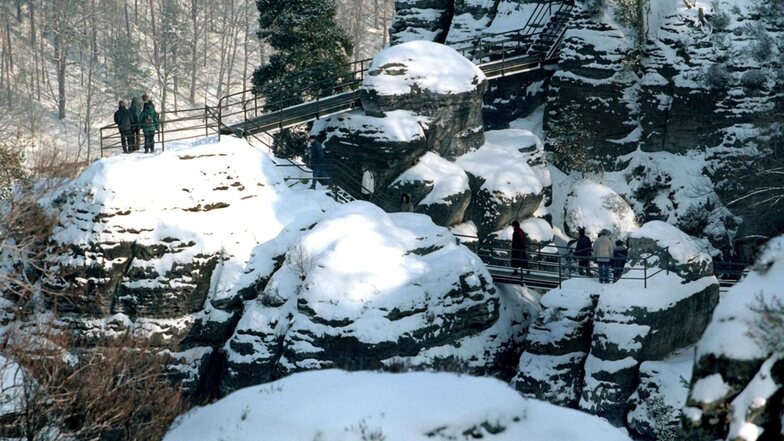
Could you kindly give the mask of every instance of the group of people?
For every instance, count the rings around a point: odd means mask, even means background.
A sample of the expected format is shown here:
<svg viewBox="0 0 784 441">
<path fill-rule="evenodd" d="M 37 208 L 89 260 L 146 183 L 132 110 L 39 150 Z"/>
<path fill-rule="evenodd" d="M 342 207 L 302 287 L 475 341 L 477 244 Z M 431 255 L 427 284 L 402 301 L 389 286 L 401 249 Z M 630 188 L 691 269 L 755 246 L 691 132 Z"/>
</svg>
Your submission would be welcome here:
<svg viewBox="0 0 784 441">
<path fill-rule="evenodd" d="M 613 281 L 619 280 L 623 272 L 628 253 L 628 249 L 622 240 L 616 240 L 614 244 L 612 240 L 610 231 L 605 229 L 600 232 L 598 237 L 593 244 L 590 239 L 585 233 L 585 228 L 578 228 L 578 237 L 576 241 L 574 254 L 578 260 L 579 274 L 591 277 L 590 261 L 592 257 L 597 262 L 598 268 L 599 283 L 610 283 L 610 271 L 612 268 Z"/>
<path fill-rule="evenodd" d="M 141 98 L 133 97 L 129 108 L 125 100 L 120 100 L 118 109 L 114 114 L 114 121 L 118 128 L 120 135 L 122 149 L 125 154 L 139 150 L 141 138 L 140 135 L 142 131 L 144 135 L 144 153 L 150 153 L 154 152 L 154 136 L 160 125 L 160 121 L 157 113 L 155 110 L 152 100 L 145 94 Z"/>
<path fill-rule="evenodd" d="M 628 256 L 628 250 L 623 240 L 616 240 L 613 245 L 610 230 L 602 230 L 594 244 L 585 233 L 585 229 L 581 227 L 578 231 L 578 236 L 575 246 L 574 255 L 577 259 L 578 263 L 579 274 L 592 278 L 591 265 L 591 259 L 595 260 L 598 266 L 598 277 L 600 283 L 610 283 L 610 273 L 612 269 L 613 282 L 620 279 Z M 527 235 L 518 222 L 513 220 L 511 264 L 515 275 L 520 271 L 528 269 L 528 261 L 526 252 L 527 244 Z"/>
</svg>

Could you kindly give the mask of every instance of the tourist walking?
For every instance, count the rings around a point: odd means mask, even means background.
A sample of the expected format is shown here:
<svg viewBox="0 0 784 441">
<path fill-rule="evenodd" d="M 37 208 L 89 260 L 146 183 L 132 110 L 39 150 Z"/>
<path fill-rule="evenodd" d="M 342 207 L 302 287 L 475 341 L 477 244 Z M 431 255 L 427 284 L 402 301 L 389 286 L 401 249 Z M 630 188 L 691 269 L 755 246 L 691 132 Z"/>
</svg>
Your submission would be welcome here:
<svg viewBox="0 0 784 441">
<path fill-rule="evenodd" d="M 155 132 L 159 129 L 160 122 L 152 101 L 145 102 L 143 110 L 139 118 L 139 123 L 144 134 L 144 143 L 145 153 L 154 153 Z"/>
<path fill-rule="evenodd" d="M 375 178 L 373 173 L 369 169 L 367 164 L 363 163 L 361 167 L 362 167 L 362 171 L 361 192 L 362 196 L 365 200 L 369 201 L 374 193 L 375 182 Z"/>
<path fill-rule="evenodd" d="M 613 252 L 613 257 L 611 263 L 613 275 L 613 281 L 616 282 L 619 280 L 623 272 L 628 253 L 628 249 L 627 248 L 622 240 L 616 240 L 615 245 Z"/>
<path fill-rule="evenodd" d="M 525 251 L 527 238 L 525 232 L 521 229 L 518 221 L 513 221 L 512 224 L 513 229 L 512 240 L 512 246 L 511 265 L 514 269 L 513 274 L 517 274 L 519 269 L 527 269 L 528 265 L 527 256 Z"/>
<path fill-rule="evenodd" d="M 317 181 L 321 181 L 322 185 L 328 185 L 328 177 L 325 172 L 323 167 L 324 159 L 324 152 L 322 144 L 317 141 L 316 136 L 311 134 L 307 137 L 308 141 L 310 165 L 312 171 L 313 177 L 310 189 L 315 189 Z"/>
<path fill-rule="evenodd" d="M 613 255 L 613 243 L 610 237 L 610 232 L 606 229 L 601 231 L 593 246 L 593 255 L 598 265 L 599 279 L 599 283 L 609 283 L 609 277 L 610 261 Z"/>
<path fill-rule="evenodd" d="M 578 261 L 579 274 L 591 277 L 590 263 L 590 259 L 592 248 L 592 243 L 589 237 L 585 233 L 585 228 L 581 226 L 578 230 L 578 238 L 576 242 L 574 255 L 577 257 Z"/>
<path fill-rule="evenodd" d="M 122 149 L 124 153 L 127 153 L 134 150 L 133 123 L 132 112 L 126 108 L 126 103 L 124 100 L 120 100 L 118 109 L 114 114 L 114 122 L 117 124 L 120 135 Z"/>
</svg>

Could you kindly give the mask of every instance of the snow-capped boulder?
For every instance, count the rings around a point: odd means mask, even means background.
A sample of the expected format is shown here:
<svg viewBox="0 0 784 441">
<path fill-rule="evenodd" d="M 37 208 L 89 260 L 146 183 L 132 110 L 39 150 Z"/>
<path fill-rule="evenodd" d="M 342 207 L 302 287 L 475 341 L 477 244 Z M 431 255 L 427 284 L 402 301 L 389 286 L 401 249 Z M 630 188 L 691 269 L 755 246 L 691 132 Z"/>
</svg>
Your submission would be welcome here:
<svg viewBox="0 0 784 441">
<path fill-rule="evenodd" d="M 637 265 L 650 256 L 659 256 L 656 263 L 659 267 L 676 273 L 686 281 L 691 281 L 713 275 L 713 265 L 711 256 L 691 237 L 674 226 L 662 221 L 652 221 L 645 224 L 629 236 L 629 253 L 628 260 L 631 265 Z M 653 260 L 648 260 L 653 264 Z"/>
<path fill-rule="evenodd" d="M 288 252 L 282 265 L 272 276 L 258 299 L 247 302 L 234 334 L 226 345 L 227 372 L 223 387 L 226 392 L 248 385 L 272 380 L 297 371 L 335 367 L 352 370 L 375 369 L 391 365 L 408 364 L 462 368 L 475 372 L 498 372 L 499 359 L 512 341 L 521 337 L 524 330 L 513 322 L 522 322 L 519 300 L 505 298 L 494 288 L 489 274 L 479 259 L 465 247 L 459 245 L 446 228 L 435 226 L 427 216 L 408 213 L 387 214 L 374 205 L 364 202 L 354 202 L 330 211 L 313 229 L 306 232 Z M 507 304 L 517 301 L 517 315 L 505 311 Z"/>
<path fill-rule="evenodd" d="M 482 145 L 484 141 L 482 117 L 482 97 L 487 86 L 485 76 L 479 68 L 450 47 L 427 41 L 412 41 L 387 48 L 375 56 L 360 90 L 362 106 L 368 115 L 382 116 L 393 110 L 407 110 L 431 118 L 431 123 L 426 129 L 426 138 L 430 149 L 447 158 L 453 158 Z"/>
<path fill-rule="evenodd" d="M 479 149 L 459 157 L 456 161 L 468 174 L 473 196 L 466 215 L 467 219 L 473 221 L 479 230 L 481 236 L 508 226 L 514 220 L 520 221 L 532 216 L 540 206 L 544 198 L 544 187 L 549 184 L 549 174 L 542 173 L 540 169 L 535 170 L 527 163 L 528 155 L 519 150 L 530 147 L 525 137 L 492 137 Z"/>
<path fill-rule="evenodd" d="M 91 341 L 128 330 L 151 339 L 153 345 L 165 346 L 172 365 L 172 377 L 181 379 L 184 387 L 195 386 L 206 363 L 231 332 L 244 295 L 233 289 L 255 245 L 276 237 L 283 227 L 296 219 L 316 218 L 323 210 L 336 204 L 321 192 L 292 192 L 270 158 L 241 140 L 227 137 L 218 143 L 213 137 L 190 144 L 168 144 L 166 151 L 154 155 L 130 154 L 99 160 L 55 195 L 40 203 L 57 214 L 57 223 L 49 240 L 50 248 L 45 263 L 52 277 L 46 280 L 48 299 L 58 309 L 60 322 L 88 346 Z"/>
<path fill-rule="evenodd" d="M 415 166 L 407 170 L 394 181 L 388 193 L 393 200 L 399 201 L 402 194 L 409 194 L 417 212 L 429 215 L 435 224 L 449 226 L 462 222 L 466 210 L 471 199 L 471 191 L 469 185 L 469 179 L 464 170 L 454 163 L 443 158 L 429 151 L 420 158 Z"/>
<path fill-rule="evenodd" d="M 609 187 L 587 179 L 576 182 L 567 196 L 564 211 L 564 223 L 565 231 L 576 237 L 578 229 L 582 227 L 586 229 L 586 234 L 593 240 L 605 229 L 611 231 L 613 239 L 625 239 L 630 233 L 638 228 L 634 211 L 624 199 Z"/>
<path fill-rule="evenodd" d="M 576 407 L 580 398 L 584 373 L 583 366 L 590 350 L 592 321 L 600 285 L 587 283 L 582 280 L 566 280 L 561 287 L 547 292 L 541 299 L 542 309 L 529 330 L 524 342 L 525 352 L 521 355 L 518 367 L 518 371 L 512 382 L 513 386 L 525 395 L 563 406 Z M 595 289 L 592 295 L 591 284 Z"/>
<path fill-rule="evenodd" d="M 687 409 L 685 415 L 691 424 L 690 428 L 695 436 L 701 432 L 728 439 L 756 440 L 762 433 L 775 438 L 774 433 L 780 429 L 777 423 L 784 393 L 784 365 L 781 342 L 784 293 L 781 288 L 784 284 L 784 235 L 770 240 L 747 276 L 727 292 L 715 311 L 712 319 L 697 347 L 697 356 Z"/>
<path fill-rule="evenodd" d="M 439 439 L 482 439 L 504 441 L 516 440 L 631 441 L 626 434 L 595 417 L 535 400 L 524 399 L 515 391 L 496 379 L 444 373 L 410 373 L 346 372 L 334 370 L 296 374 L 267 385 L 250 387 L 237 391 L 210 405 L 193 410 L 179 419 L 165 437 L 165 441 L 194 440 L 217 441 L 222 439 L 264 441 L 357 440 L 424 441 Z"/>
</svg>

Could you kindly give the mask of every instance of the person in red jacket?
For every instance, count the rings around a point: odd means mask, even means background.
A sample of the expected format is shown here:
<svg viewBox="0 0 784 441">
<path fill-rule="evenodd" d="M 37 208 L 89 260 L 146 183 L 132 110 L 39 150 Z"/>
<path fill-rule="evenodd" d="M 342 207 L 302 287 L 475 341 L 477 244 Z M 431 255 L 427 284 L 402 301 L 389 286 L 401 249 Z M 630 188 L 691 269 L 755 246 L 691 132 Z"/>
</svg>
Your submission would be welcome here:
<svg viewBox="0 0 784 441">
<path fill-rule="evenodd" d="M 512 246 L 511 265 L 514 269 L 513 274 L 517 274 L 518 270 L 526 269 L 528 268 L 527 255 L 525 251 L 527 238 L 525 232 L 521 229 L 518 221 L 513 221 L 512 224 L 513 229 L 512 242 Z"/>
</svg>

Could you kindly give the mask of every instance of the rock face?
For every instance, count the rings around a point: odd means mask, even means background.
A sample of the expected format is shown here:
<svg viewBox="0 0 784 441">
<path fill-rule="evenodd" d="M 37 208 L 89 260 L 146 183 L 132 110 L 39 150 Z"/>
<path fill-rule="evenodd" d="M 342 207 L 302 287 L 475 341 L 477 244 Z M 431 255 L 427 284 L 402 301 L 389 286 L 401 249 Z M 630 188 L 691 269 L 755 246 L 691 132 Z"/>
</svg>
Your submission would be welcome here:
<svg viewBox="0 0 784 441">
<path fill-rule="evenodd" d="M 609 230 L 615 239 L 625 239 L 630 233 L 638 228 L 634 211 L 622 197 L 606 186 L 586 179 L 576 182 L 566 198 L 564 209 L 564 227 L 566 232 L 576 238 L 579 227 L 585 228 L 587 235 L 594 241 L 602 230 Z"/>
<path fill-rule="evenodd" d="M 257 299 L 248 302 L 234 334 L 225 347 L 228 360 L 224 392 L 278 378 L 297 371 L 335 367 L 352 370 L 414 365 L 425 365 L 451 369 L 460 365 L 475 373 L 492 373 L 501 370 L 499 356 L 522 336 L 522 327 L 514 324 L 523 309 L 519 302 L 496 291 L 486 270 L 477 257 L 457 243 L 449 231 L 434 225 L 427 216 L 405 213 L 386 214 L 376 206 L 363 202 L 353 202 L 332 211 L 289 250 L 281 266 L 272 276 Z"/>
<path fill-rule="evenodd" d="M 693 380 L 690 387 L 688 405 L 684 412 L 688 423 L 688 436 L 709 436 L 713 438 L 749 440 L 756 439 L 776 439 L 781 430 L 780 419 L 784 395 L 784 366 L 781 343 L 781 313 L 784 300 L 780 287 L 784 285 L 784 235 L 771 240 L 748 275 L 725 294 L 697 347 Z"/>
<path fill-rule="evenodd" d="M 760 170 L 780 166 L 782 157 L 773 153 L 780 140 L 770 113 L 783 105 L 781 62 L 773 42 L 782 31 L 781 11 L 764 12 L 764 6 L 742 1 L 730 0 L 694 9 L 679 2 L 657 4 L 647 15 L 646 42 L 637 45 L 630 29 L 618 23 L 619 14 L 614 3 L 577 2 L 577 12 L 565 39 L 558 70 L 550 80 L 545 124 L 549 134 L 565 120 L 580 120 L 591 148 L 590 159 L 603 163 L 605 170 L 624 170 L 643 206 L 639 212 L 648 220 L 676 217 L 670 220 L 691 233 L 708 238 L 719 247 L 729 248 L 727 229 L 737 233 L 737 249 L 752 235 L 773 236 L 784 227 L 784 218 L 776 213 L 781 207 L 752 206 L 755 197 L 737 201 L 727 208 L 723 205 L 762 186 Z M 683 186 L 687 188 L 704 179 L 708 184 L 690 196 L 679 195 Z M 674 173 L 687 164 L 690 168 L 684 173 Z"/>
<path fill-rule="evenodd" d="M 688 282 L 713 275 L 712 258 L 698 244 L 695 240 L 672 225 L 659 221 L 650 221 L 629 236 L 630 250 L 628 259 L 633 266 L 649 256 L 658 256 L 658 266 L 663 269 L 674 272 Z"/>
</svg>

